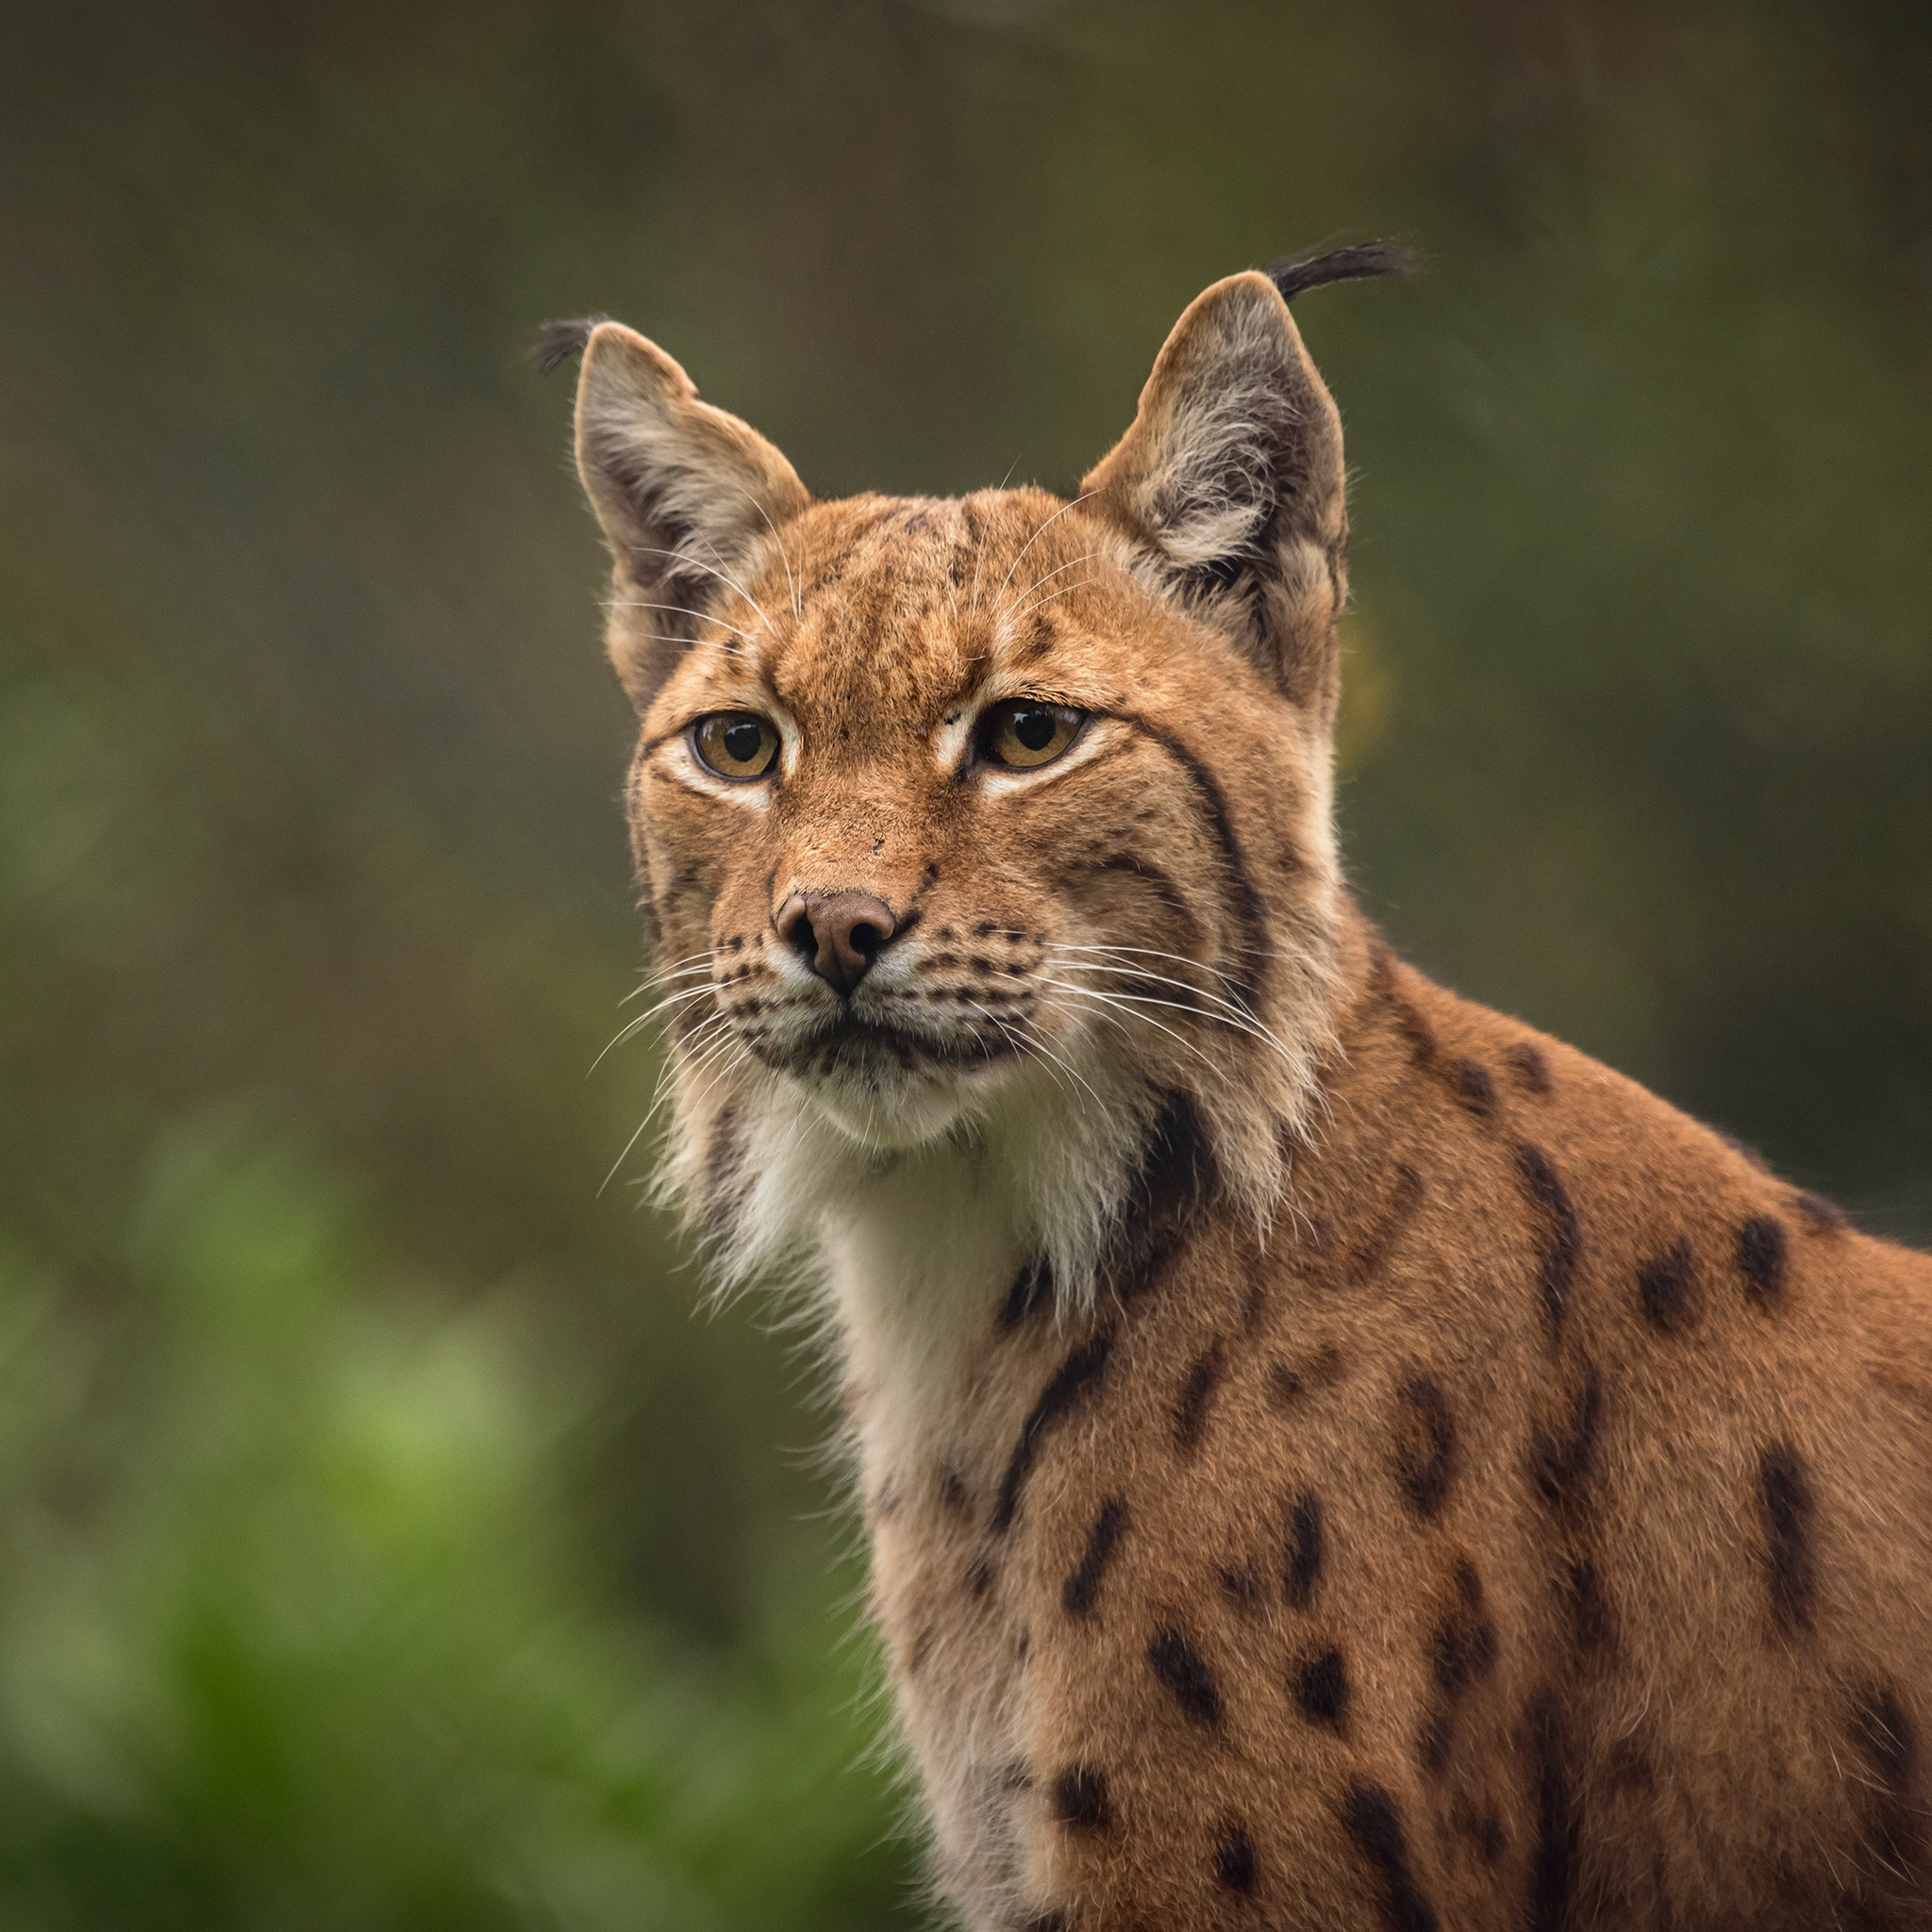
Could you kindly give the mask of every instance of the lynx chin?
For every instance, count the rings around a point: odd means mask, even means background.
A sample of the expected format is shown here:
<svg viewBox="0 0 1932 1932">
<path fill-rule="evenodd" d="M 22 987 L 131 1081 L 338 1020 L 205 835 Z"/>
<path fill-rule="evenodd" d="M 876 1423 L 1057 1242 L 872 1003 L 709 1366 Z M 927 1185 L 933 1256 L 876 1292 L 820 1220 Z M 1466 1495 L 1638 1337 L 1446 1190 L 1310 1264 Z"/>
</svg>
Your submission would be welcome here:
<svg viewBox="0 0 1932 1932">
<path fill-rule="evenodd" d="M 613 561 L 608 652 L 641 720 L 627 808 L 671 1065 L 667 1187 L 705 1234 L 727 1284 L 785 1267 L 808 1276 L 836 1346 L 855 1480 L 872 1544 L 871 1603 L 924 1800 L 935 1896 L 972 1932 L 1522 1928 L 1932 1928 L 1932 1259 L 1865 1237 L 1728 1141 L 1585 1056 L 1441 990 L 1395 959 L 1342 884 L 1330 798 L 1348 527 L 1341 421 L 1291 318 L 1289 296 L 1394 262 L 1377 246 L 1219 281 L 1174 326 L 1124 435 L 1068 501 L 1026 488 L 946 499 L 814 499 L 775 447 L 700 397 L 676 361 L 618 323 L 555 325 L 552 352 L 581 350 L 575 451 Z"/>
</svg>

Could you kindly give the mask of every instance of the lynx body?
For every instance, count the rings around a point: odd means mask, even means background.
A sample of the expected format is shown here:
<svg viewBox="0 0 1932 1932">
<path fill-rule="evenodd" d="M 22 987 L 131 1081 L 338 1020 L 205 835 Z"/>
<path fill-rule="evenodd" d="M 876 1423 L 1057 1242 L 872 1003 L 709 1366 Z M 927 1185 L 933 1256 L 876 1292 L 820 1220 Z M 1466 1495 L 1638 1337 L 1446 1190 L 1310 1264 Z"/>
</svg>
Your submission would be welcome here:
<svg viewBox="0 0 1932 1932">
<path fill-rule="evenodd" d="M 1028 490 L 944 501 L 812 500 L 772 445 L 707 404 L 661 351 L 613 323 L 579 332 L 578 461 L 616 562 L 608 645 L 643 721 L 628 799 L 644 911 L 663 977 L 675 1118 L 667 1173 L 730 1280 L 802 1264 L 827 1310 L 874 1563 L 873 1606 L 928 1810 L 936 1890 L 973 1929 L 1932 1926 L 1925 1840 L 1932 1618 L 1932 1261 L 1861 1236 L 1708 1130 L 1579 1054 L 1441 991 L 1393 959 L 1342 887 L 1331 826 L 1330 759 L 1347 541 L 1340 424 L 1274 282 L 1250 273 L 1208 290 L 1169 337 L 1128 433 L 1069 503 Z"/>
</svg>

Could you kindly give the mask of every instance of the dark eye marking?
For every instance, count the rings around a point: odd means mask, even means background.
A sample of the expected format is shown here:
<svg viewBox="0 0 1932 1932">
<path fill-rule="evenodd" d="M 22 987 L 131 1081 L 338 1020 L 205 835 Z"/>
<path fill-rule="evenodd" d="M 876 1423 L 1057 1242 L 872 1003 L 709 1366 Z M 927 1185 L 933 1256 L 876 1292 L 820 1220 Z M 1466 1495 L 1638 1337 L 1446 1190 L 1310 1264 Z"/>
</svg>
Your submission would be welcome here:
<svg viewBox="0 0 1932 1932">
<path fill-rule="evenodd" d="M 1243 963 L 1231 970 L 1230 995 L 1250 1013 L 1255 1010 L 1259 982 L 1274 957 L 1265 905 L 1256 887 L 1233 824 L 1225 793 L 1207 765 L 1178 738 L 1132 711 L 1110 713 L 1166 752 L 1187 773 L 1202 800 L 1216 840 L 1222 848 L 1244 927 L 1242 951 L 1233 957 Z"/>
</svg>

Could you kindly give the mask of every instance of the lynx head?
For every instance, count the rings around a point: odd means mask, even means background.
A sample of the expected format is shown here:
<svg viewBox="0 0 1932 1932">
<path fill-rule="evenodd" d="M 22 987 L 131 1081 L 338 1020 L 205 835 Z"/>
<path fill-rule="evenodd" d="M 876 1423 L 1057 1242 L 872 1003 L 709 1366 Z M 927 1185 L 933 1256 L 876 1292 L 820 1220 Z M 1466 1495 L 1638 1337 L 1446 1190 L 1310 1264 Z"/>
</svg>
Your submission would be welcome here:
<svg viewBox="0 0 1932 1932">
<path fill-rule="evenodd" d="M 1091 1292 L 1131 1209 L 1144 1146 L 1180 1132 L 1201 1174 L 1265 1224 L 1308 1112 L 1332 996 L 1341 897 L 1331 830 L 1330 742 L 1338 694 L 1336 621 L 1345 596 L 1344 474 L 1340 423 L 1280 291 L 1393 265 L 1357 251 L 1294 269 L 1229 276 L 1191 304 L 1159 353 L 1131 427 L 1068 502 L 1030 488 L 954 499 L 812 499 L 782 454 L 746 425 L 707 404 L 670 356 L 614 322 L 587 327 L 575 415 L 579 471 L 614 559 L 608 648 L 642 723 L 627 798 L 641 897 L 663 984 L 675 1118 L 668 1174 L 736 1276 L 938 1163 L 966 1167 L 1071 1299 Z"/>
</svg>

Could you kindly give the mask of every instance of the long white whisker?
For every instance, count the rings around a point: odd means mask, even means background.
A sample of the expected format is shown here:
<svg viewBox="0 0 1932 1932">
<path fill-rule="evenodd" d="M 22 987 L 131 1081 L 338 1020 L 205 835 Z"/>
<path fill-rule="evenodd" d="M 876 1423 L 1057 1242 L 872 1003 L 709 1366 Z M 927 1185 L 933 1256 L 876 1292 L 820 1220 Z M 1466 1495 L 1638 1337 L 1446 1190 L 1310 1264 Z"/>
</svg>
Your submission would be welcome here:
<svg viewBox="0 0 1932 1932">
<path fill-rule="evenodd" d="M 1021 618 L 1034 613 L 1064 596 L 1086 587 L 1095 579 L 1089 578 L 1078 580 L 1015 611 L 1008 613 L 1009 621 L 1016 622 Z"/>
<path fill-rule="evenodd" d="M 631 635 L 674 645 L 682 650 L 713 649 L 734 663 L 741 660 L 739 646 L 726 640 L 690 638 L 675 634 L 653 631 L 641 631 Z M 667 608 L 644 605 L 636 600 L 612 600 L 608 608 Z M 723 622 L 708 618 L 707 622 Z"/>
<path fill-rule="evenodd" d="M 775 642 L 777 635 L 767 613 L 751 592 L 720 567 L 715 573 L 734 589 L 757 611 L 764 630 Z M 708 537 L 704 540 L 721 567 L 724 559 L 715 543 Z"/>
<path fill-rule="evenodd" d="M 1101 992 L 1099 989 L 1078 988 L 1093 996 L 1129 1003 L 1134 1006 L 1153 1006 L 1184 1012 L 1195 1018 L 1222 1024 L 1268 1044 L 1278 1052 L 1292 1065 L 1296 1064 L 1281 1041 L 1254 1024 L 1204 1009 L 1200 1006 L 1158 998 L 1152 995 L 1117 992 Z M 1053 980 L 1041 975 L 1042 982 L 1074 990 L 1074 983 Z M 1162 1025 L 1163 1032 L 1173 1030 Z M 1150 1019 L 1149 1024 L 1161 1024 Z"/>
<path fill-rule="evenodd" d="M 670 550 L 648 546 L 638 546 L 639 554 L 658 555 L 708 572 L 740 594 L 758 613 L 770 629 L 769 620 L 756 598 L 723 570 L 691 556 L 684 550 Z M 714 557 L 719 554 L 712 545 Z"/>
<path fill-rule="evenodd" d="M 668 995 L 644 1011 L 633 1017 L 619 1030 L 595 1058 L 586 1074 L 587 1079 L 614 1049 L 647 1027 L 665 1011 L 682 1003 L 711 996 L 715 991 L 710 984 L 686 989 Z"/>
<path fill-rule="evenodd" d="M 675 972 L 658 974 L 647 980 L 631 993 L 625 995 L 620 1004 L 625 1004 L 649 991 L 655 986 L 663 986 L 678 980 L 711 974 L 714 969 L 714 962 L 708 961 Z"/>
<path fill-rule="evenodd" d="M 668 1062 L 659 1081 L 658 1091 L 638 1127 L 632 1134 L 597 1190 L 597 1199 L 604 1192 L 675 1089 L 674 1068 Z M 716 1020 L 722 1022 L 725 1016 L 720 1015 Z"/>
<path fill-rule="evenodd" d="M 1287 1050 L 1284 1043 L 1247 1007 L 1208 990 L 1200 989 L 1175 977 L 1143 966 L 1115 963 L 1106 960 L 1092 961 L 1074 959 L 1065 961 L 1068 970 L 1104 972 L 1166 987 L 1188 994 L 1191 1002 L 1207 1002 L 1233 1017 L 1235 1022 Z M 1062 947 L 1048 941 L 1049 951 L 1106 951 L 1113 949 Z M 1177 956 L 1156 954 L 1152 957 L 1173 958 Z M 1218 1017 L 1204 1012 L 1202 1017 Z"/>
<path fill-rule="evenodd" d="M 1147 1002 L 1135 1001 L 1133 997 L 1108 993 L 1074 983 L 1042 978 L 1041 983 L 1051 985 L 1088 1000 L 1108 1006 L 1123 1008 L 1130 1016 L 1164 1033 L 1212 1068 L 1215 1064 L 1201 1049 L 1174 1028 L 1137 1009 L 1139 1006 Z M 1170 1007 L 1176 1005 L 1172 1002 L 1150 1002 Z"/>
<path fill-rule="evenodd" d="M 756 641 L 754 634 L 731 625 L 710 613 L 646 599 L 623 600 L 625 607 L 650 608 L 691 616 L 699 621 L 715 624 L 748 642 Z"/>
<path fill-rule="evenodd" d="M 1005 592 L 1019 563 L 1050 525 L 1098 492 L 1090 491 L 1073 499 L 1042 522 L 1013 558 L 996 594 L 996 599 Z"/>
<path fill-rule="evenodd" d="M 657 986 L 709 971 L 711 962 L 721 957 L 719 949 L 712 948 L 687 956 L 646 970 L 637 987 L 619 1000 L 620 1005 L 627 1004 Z"/>
<path fill-rule="evenodd" d="M 1089 1093 L 1098 1110 L 1106 1111 L 1106 1105 L 1091 1085 L 1067 1058 L 1049 1043 L 1038 1028 L 1023 1020 L 1017 1023 L 1021 1040 L 1033 1050 L 1065 1073 Z"/>
<path fill-rule="evenodd" d="M 712 1043 L 692 1066 L 684 1070 L 689 1074 L 704 1064 L 722 1056 L 724 1049 L 737 1045 L 738 1056 L 726 1061 L 694 1098 L 694 1104 L 702 1102 L 718 1081 L 750 1058 L 749 1052 L 736 1038 L 735 1034 L 727 1033 L 724 1040 Z M 672 1089 L 668 1086 L 658 1098 L 598 1191 L 600 1195 L 653 1118 Z"/>
<path fill-rule="evenodd" d="M 1061 952 L 1126 955 L 1162 958 L 1191 967 L 1210 974 L 1231 986 L 1240 984 L 1232 975 L 1205 962 L 1161 949 L 1111 944 L 1098 945 L 1047 941 L 1046 945 L 1049 950 Z"/>
<path fill-rule="evenodd" d="M 744 485 L 739 483 L 738 488 L 753 504 L 764 520 L 780 552 L 782 562 L 786 572 L 794 619 L 802 618 L 801 590 L 802 565 L 799 578 L 794 578 L 787 549 L 775 525 L 762 501 Z"/>
<path fill-rule="evenodd" d="M 1027 614 L 1032 609 L 1040 608 L 1039 603 L 1029 604 L 1024 600 L 1036 597 L 1047 583 L 1063 572 L 1092 559 L 1102 554 L 1097 549 L 1061 564 L 1032 582 L 1024 592 L 1016 593 L 1010 615 L 1016 620 Z M 1079 587 L 1070 585 L 1053 595 L 1064 594 L 1064 590 Z"/>
</svg>

